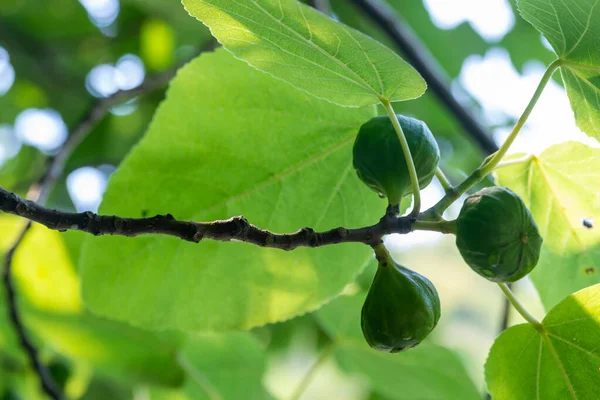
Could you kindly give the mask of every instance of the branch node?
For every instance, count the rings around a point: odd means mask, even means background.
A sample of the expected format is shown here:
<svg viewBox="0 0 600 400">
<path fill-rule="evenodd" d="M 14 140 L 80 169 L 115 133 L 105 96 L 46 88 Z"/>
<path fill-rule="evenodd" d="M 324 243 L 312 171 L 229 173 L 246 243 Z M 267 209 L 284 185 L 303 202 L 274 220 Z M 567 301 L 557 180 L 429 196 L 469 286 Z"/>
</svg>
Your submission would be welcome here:
<svg viewBox="0 0 600 400">
<path fill-rule="evenodd" d="M 339 233 L 340 238 L 345 238 L 349 233 L 348 229 L 347 229 L 343 227 L 338 227 L 337 230 L 338 235 Z"/>
<path fill-rule="evenodd" d="M 268 232 L 265 239 L 265 246 L 270 246 L 274 243 L 275 239 L 275 237 L 272 233 Z"/>
<path fill-rule="evenodd" d="M 250 227 L 250 225 L 247 219 L 243 216 L 237 216 L 232 218 L 233 223 L 234 222 L 237 231 L 234 236 L 238 236 L 243 238 L 245 237 L 247 232 Z"/>
<path fill-rule="evenodd" d="M 115 217 L 115 219 L 113 223 L 115 230 L 120 233 L 121 232 L 123 231 L 124 225 L 124 221 L 119 217 Z"/>
<path fill-rule="evenodd" d="M 205 236 L 199 231 L 201 230 L 197 229 L 192 238 L 192 239 L 195 243 L 199 243 L 203 238 Z"/>
<path fill-rule="evenodd" d="M 311 246 L 315 247 L 319 247 L 323 245 L 323 237 L 321 234 L 317 232 L 313 232 L 313 236 L 311 239 Z"/>
<path fill-rule="evenodd" d="M 88 231 L 95 236 L 100 236 L 101 232 L 98 222 L 99 222 L 98 216 L 92 212 L 90 211 L 86 211 L 88 212 L 84 212 L 84 213 L 86 220 L 86 224 L 88 227 Z"/>
<path fill-rule="evenodd" d="M 386 214 L 388 214 L 396 216 L 399 214 L 400 210 L 400 206 L 399 204 L 393 205 L 389 204 L 386 209 Z"/>
<path fill-rule="evenodd" d="M 368 227 L 367 231 L 366 238 L 365 237 L 367 243 L 371 243 L 372 242 L 373 234 L 373 229 L 372 227 Z"/>
<path fill-rule="evenodd" d="M 319 246 L 319 239 L 312 228 L 306 227 L 307 228 L 302 228 L 301 231 L 302 235 L 308 240 L 308 243 L 310 247 L 315 247 Z"/>
<path fill-rule="evenodd" d="M 16 208 L 16 212 L 19 216 L 23 216 L 27 214 L 28 212 L 28 206 L 23 202 L 21 202 L 17 204 Z"/>
</svg>

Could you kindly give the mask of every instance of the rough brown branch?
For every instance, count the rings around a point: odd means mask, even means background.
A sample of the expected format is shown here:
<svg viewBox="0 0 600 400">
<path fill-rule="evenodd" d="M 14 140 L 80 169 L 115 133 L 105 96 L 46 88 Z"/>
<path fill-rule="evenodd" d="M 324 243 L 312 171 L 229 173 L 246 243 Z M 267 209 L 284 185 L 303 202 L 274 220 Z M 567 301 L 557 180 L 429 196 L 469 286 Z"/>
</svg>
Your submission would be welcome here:
<svg viewBox="0 0 600 400">
<path fill-rule="evenodd" d="M 221 241 L 236 241 L 250 243 L 258 246 L 290 250 L 300 247 L 316 247 L 341 243 L 355 242 L 371 245 L 379 243 L 383 235 L 394 233 L 404 234 L 410 232 L 413 221 L 407 217 L 400 217 L 389 211 L 378 223 L 371 226 L 354 229 L 341 227 L 322 232 L 316 232 L 310 228 L 303 228 L 293 233 L 285 234 L 273 233 L 250 224 L 244 217 L 238 216 L 229 219 L 209 222 L 179 221 L 169 214 L 143 218 L 128 218 L 98 215 L 91 212 L 77 213 L 63 212 L 47 208 L 30 200 L 26 200 L 0 187 L 0 210 L 44 225 L 51 229 L 60 231 L 75 230 L 86 232 L 95 235 L 116 235 L 132 237 L 144 234 L 160 234 L 174 236 L 187 241 L 196 242 L 206 239 Z"/>
</svg>

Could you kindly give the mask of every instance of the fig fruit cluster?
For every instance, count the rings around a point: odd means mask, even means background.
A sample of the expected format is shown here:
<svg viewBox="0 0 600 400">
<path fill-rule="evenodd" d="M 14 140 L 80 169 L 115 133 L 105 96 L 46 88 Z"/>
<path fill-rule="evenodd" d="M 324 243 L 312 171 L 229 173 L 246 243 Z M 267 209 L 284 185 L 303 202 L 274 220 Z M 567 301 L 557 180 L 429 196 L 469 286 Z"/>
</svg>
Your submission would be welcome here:
<svg viewBox="0 0 600 400">
<path fill-rule="evenodd" d="M 520 197 L 507 188 L 495 186 L 483 189 L 467 198 L 454 224 L 450 223 L 456 236 L 456 245 L 462 257 L 472 270 L 488 280 L 496 282 L 514 282 L 529 274 L 538 262 L 543 239 L 531 214 Z M 394 262 L 381 243 L 374 247 L 379 264 L 362 309 L 361 324 L 363 334 L 369 346 L 382 351 L 394 353 L 414 347 L 427 337 L 438 323 L 441 314 L 439 296 L 433 284 L 426 277 Z M 388 199 L 390 206 L 397 206 L 404 197 L 412 194 L 412 186 L 405 155 L 392 121 L 386 116 L 379 116 L 371 119 L 361 126 L 353 148 L 353 164 L 359 178 L 370 188 Z M 431 182 L 436 172 L 440 158 L 439 149 L 431 132 L 424 122 L 400 115 L 395 115 L 407 141 L 416 171 L 420 190 Z"/>
</svg>

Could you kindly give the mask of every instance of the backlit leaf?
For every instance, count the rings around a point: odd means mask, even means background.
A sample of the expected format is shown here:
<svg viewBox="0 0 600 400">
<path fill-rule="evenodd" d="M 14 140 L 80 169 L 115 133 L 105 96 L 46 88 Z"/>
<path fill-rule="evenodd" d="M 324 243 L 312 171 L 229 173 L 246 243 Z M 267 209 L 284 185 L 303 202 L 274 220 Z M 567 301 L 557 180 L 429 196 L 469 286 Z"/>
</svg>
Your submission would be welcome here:
<svg viewBox="0 0 600 400">
<path fill-rule="evenodd" d="M 597 186 L 600 181 L 600 149 L 594 148 L 575 142 L 568 142 L 550 147 L 539 156 L 525 157 L 524 153 L 515 155 L 511 158 L 525 160 L 496 170 L 498 184 L 508 187 L 519 194 L 531 212 L 540 230 L 544 243 L 539 263 L 531 273 L 531 277 L 539 292 L 546 309 L 550 309 L 562 299 L 573 292 L 596 283 L 600 283 L 600 258 L 598 251 L 600 244 L 600 230 L 596 228 L 586 228 L 583 220 L 600 221 L 600 191 Z"/>
<path fill-rule="evenodd" d="M 518 4 L 521 14 L 527 20 L 547 38 L 560 59 L 564 61 L 561 69 L 563 77 L 579 129 L 600 140 L 600 0 L 519 0 Z"/>
<path fill-rule="evenodd" d="M 415 70 L 390 49 L 360 32 L 332 20 L 314 9 L 294 0 L 184 0 L 183 4 L 191 15 L 197 18 L 210 28 L 212 33 L 228 51 L 253 66 L 320 98 L 345 106 L 362 106 L 378 104 L 381 100 L 398 101 L 412 99 L 422 95 L 426 87 L 425 82 Z"/>
</svg>

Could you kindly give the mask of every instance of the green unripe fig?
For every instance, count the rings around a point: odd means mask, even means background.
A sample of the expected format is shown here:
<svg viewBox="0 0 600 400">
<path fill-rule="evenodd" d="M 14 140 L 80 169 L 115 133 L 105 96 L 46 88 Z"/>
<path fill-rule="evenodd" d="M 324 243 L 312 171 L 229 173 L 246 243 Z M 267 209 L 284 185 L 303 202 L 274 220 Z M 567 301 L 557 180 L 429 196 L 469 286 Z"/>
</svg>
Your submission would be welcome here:
<svg viewBox="0 0 600 400">
<path fill-rule="evenodd" d="M 537 264 L 543 239 L 540 235 L 536 224 L 531 214 L 519 196 L 505 187 L 494 186 L 486 188 L 467 198 L 456 221 L 456 244 L 465 262 L 476 272 L 490 281 L 499 282 L 514 282 L 526 276 Z"/>
<path fill-rule="evenodd" d="M 377 193 L 387 197 L 390 205 L 398 205 L 402 198 L 412 193 L 411 181 L 404 154 L 397 134 L 388 116 L 379 116 L 373 118 L 361 126 L 353 148 L 353 164 L 359 177 L 366 185 Z M 438 146 L 431 132 L 425 123 L 416 119 L 399 115 L 395 115 L 405 135 L 417 173 L 420 188 L 422 189 L 430 183 L 434 176 L 440 159 L 440 154 Z"/>
<path fill-rule="evenodd" d="M 437 324 L 441 313 L 439 296 L 433 284 L 425 277 L 409 269 L 395 263 L 389 256 L 379 258 L 379 265 L 365 301 L 362 308 L 361 317 L 361 325 L 364 338 L 371 347 L 381 351 L 394 353 L 406 350 L 416 346 L 427 337 Z"/>
</svg>

